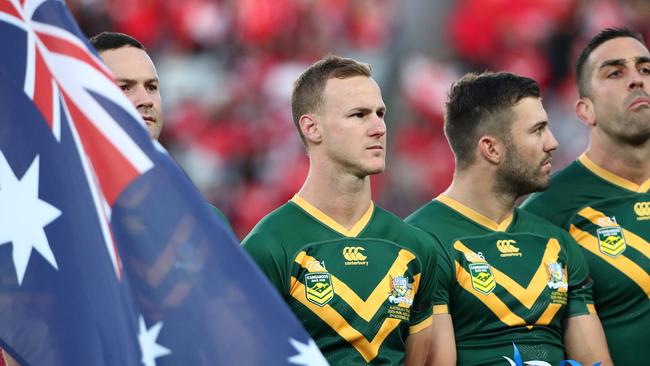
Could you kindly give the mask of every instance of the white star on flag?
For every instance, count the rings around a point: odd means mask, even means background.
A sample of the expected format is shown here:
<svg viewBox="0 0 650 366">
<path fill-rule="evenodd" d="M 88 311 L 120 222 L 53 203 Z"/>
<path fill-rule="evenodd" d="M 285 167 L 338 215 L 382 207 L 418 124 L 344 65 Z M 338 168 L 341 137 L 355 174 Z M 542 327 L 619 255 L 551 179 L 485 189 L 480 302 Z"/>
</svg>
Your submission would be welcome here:
<svg viewBox="0 0 650 366">
<path fill-rule="evenodd" d="M 143 316 L 140 314 L 139 321 L 139 333 L 138 338 L 142 354 L 142 363 L 146 366 L 156 366 L 156 358 L 171 354 L 171 351 L 167 348 L 160 345 L 156 342 L 158 336 L 163 326 L 163 322 L 159 322 L 152 326 L 151 328 L 147 329 Z"/>
<path fill-rule="evenodd" d="M 298 354 L 287 358 L 290 363 L 298 365 L 311 366 L 330 366 L 313 340 L 309 340 L 308 344 L 305 344 L 299 341 L 290 338 L 289 341 L 294 348 L 298 351 Z"/>
<path fill-rule="evenodd" d="M 39 176 L 39 156 L 36 157 L 20 181 L 16 176 L 1 150 L 0 153 L 0 224 L 0 244 L 13 243 L 12 255 L 19 285 L 22 283 L 33 248 L 49 263 L 58 271 L 58 266 L 43 228 L 61 215 L 61 210 L 38 198 Z"/>
</svg>

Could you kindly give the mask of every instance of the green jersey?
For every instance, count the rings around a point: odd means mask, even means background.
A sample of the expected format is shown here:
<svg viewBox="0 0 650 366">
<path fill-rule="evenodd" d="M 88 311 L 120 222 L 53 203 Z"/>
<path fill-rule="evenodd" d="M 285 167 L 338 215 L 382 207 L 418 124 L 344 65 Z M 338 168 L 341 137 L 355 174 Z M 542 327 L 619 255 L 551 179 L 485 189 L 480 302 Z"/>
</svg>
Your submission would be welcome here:
<svg viewBox="0 0 650 366">
<path fill-rule="evenodd" d="M 293 199 L 264 218 L 243 241 L 244 247 L 271 281 L 303 324 L 328 360 L 332 365 L 383 364 L 400 364 L 404 362 L 406 336 L 431 326 L 432 299 L 437 281 L 435 277 L 436 260 L 432 251 L 432 239 L 388 212 L 372 204 L 360 221 L 349 231 L 296 194 Z"/>
<path fill-rule="evenodd" d="M 442 243 L 440 247 L 438 283 L 434 298 L 434 314 L 450 313 L 455 333 L 458 365 L 505 365 L 504 356 L 514 360 L 515 346 L 524 361 L 544 361 L 556 365 L 565 357 L 562 341 L 562 323 L 565 318 L 592 313 L 591 285 L 586 262 L 575 242 L 566 232 L 543 219 L 518 209 L 502 223 L 497 223 L 452 199 L 442 195 L 411 214 L 406 221 L 432 235 Z"/>
<path fill-rule="evenodd" d="M 523 204 L 522 208 L 544 217 L 569 231 L 583 249 L 594 281 L 593 294 L 596 307 L 603 326 L 612 358 L 616 365 L 634 365 L 650 363 L 639 358 L 647 354 L 650 343 L 650 239 L 650 180 L 639 186 L 615 175 L 594 164 L 585 154 L 574 162 L 553 176 L 548 190 L 534 195 Z"/>
</svg>

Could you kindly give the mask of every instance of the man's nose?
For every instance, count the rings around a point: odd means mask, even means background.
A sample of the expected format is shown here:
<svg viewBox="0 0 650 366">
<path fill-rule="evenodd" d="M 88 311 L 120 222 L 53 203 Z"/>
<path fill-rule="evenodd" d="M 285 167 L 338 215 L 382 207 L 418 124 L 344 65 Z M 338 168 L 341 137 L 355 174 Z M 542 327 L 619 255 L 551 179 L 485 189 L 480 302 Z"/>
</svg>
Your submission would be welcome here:
<svg viewBox="0 0 650 366">
<path fill-rule="evenodd" d="M 137 86 L 131 95 L 131 100 L 133 104 L 137 109 L 142 108 L 151 108 L 153 105 L 153 100 L 150 94 L 149 94 L 144 86 Z"/>
</svg>

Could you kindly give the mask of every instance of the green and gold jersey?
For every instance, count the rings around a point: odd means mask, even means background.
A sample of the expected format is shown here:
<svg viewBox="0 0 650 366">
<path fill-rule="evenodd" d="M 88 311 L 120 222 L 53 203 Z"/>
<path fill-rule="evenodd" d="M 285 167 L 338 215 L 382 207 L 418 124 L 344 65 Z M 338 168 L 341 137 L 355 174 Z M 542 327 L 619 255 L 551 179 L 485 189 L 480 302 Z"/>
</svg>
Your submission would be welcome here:
<svg viewBox="0 0 650 366">
<path fill-rule="evenodd" d="M 610 352 L 615 364 L 620 365 L 650 364 L 650 359 L 641 360 L 642 355 L 647 355 L 650 342 L 650 228 L 650 180 L 640 186 L 616 176 L 593 163 L 585 154 L 553 176 L 548 190 L 531 196 L 521 208 L 541 216 L 568 230 L 582 248 L 594 281 L 593 293 L 595 305 L 605 331 Z"/>
<path fill-rule="evenodd" d="M 437 281 L 435 277 L 436 259 L 432 251 L 433 241 L 425 233 L 406 224 L 397 217 L 372 204 L 366 213 L 352 229 L 347 230 L 296 194 L 292 200 L 265 217 L 243 241 L 244 247 L 275 286 L 311 335 L 331 365 L 389 364 L 394 365 L 403 363 L 405 352 L 405 342 L 408 335 L 426 328 L 431 324 L 433 290 Z"/>
<path fill-rule="evenodd" d="M 450 313 L 455 331 L 458 365 L 506 365 L 505 356 L 514 361 L 515 345 L 524 361 L 544 361 L 556 365 L 565 357 L 562 341 L 562 323 L 565 318 L 592 313 L 591 284 L 586 263 L 577 245 L 567 233 L 543 219 L 518 209 L 502 223 L 497 223 L 448 197 L 442 195 L 411 214 L 406 221 L 430 234 L 440 242 L 438 262 L 439 280 L 434 298 L 434 314 Z"/>
</svg>

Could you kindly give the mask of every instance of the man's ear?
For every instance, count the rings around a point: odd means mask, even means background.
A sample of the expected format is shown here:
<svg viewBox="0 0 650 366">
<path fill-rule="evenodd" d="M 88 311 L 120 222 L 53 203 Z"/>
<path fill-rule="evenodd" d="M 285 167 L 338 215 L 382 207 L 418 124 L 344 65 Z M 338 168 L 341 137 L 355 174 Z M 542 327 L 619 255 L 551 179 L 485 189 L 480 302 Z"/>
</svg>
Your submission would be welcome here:
<svg viewBox="0 0 650 366">
<path fill-rule="evenodd" d="M 306 141 L 317 144 L 322 141 L 322 137 L 320 125 L 319 121 L 314 115 L 306 114 L 300 117 L 299 123 L 300 129 Z"/>
<path fill-rule="evenodd" d="M 493 136 L 489 135 L 484 135 L 479 139 L 478 144 L 478 151 L 479 157 L 493 164 L 497 165 L 501 163 L 504 158 L 505 152 L 505 146 L 501 140 Z"/>
<path fill-rule="evenodd" d="M 582 97 L 576 102 L 575 107 L 575 112 L 577 116 L 582 122 L 588 126 L 592 127 L 596 127 L 596 117 L 593 103 L 590 98 L 586 97 Z"/>
</svg>

